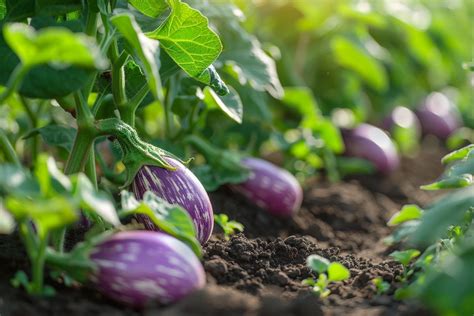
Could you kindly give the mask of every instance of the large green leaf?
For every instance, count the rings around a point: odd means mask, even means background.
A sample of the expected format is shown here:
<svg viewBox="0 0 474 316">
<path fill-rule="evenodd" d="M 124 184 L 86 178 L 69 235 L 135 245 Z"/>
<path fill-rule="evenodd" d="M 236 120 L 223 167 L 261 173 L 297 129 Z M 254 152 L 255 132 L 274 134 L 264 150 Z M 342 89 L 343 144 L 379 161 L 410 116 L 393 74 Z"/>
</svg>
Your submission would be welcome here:
<svg viewBox="0 0 474 316">
<path fill-rule="evenodd" d="M 64 14 L 75 11 L 80 10 L 82 6 L 82 0 L 36 0 L 36 15 L 48 15 L 52 16 Z"/>
<path fill-rule="evenodd" d="M 47 145 L 54 146 L 63 148 L 69 152 L 72 148 L 72 146 L 76 135 L 76 131 L 74 128 L 57 125 L 49 125 L 36 129 L 32 131 L 27 135 L 24 137 L 26 138 L 39 134 Z"/>
<path fill-rule="evenodd" d="M 127 42 L 132 54 L 138 58 L 146 75 L 149 87 L 155 97 L 158 97 L 160 93 L 160 78 L 158 74 L 158 69 L 159 65 L 157 63 L 156 56 L 158 56 L 159 46 L 157 41 L 147 38 L 142 32 L 139 26 L 131 15 L 123 13 L 112 17 L 111 21 L 123 36 Z"/>
<path fill-rule="evenodd" d="M 332 39 L 331 45 L 337 61 L 340 65 L 354 71 L 364 79 L 366 83 L 374 89 L 380 91 L 384 91 L 387 87 L 388 82 L 386 73 L 383 67 L 372 57 L 366 52 L 351 41 L 342 36 L 337 36 Z"/>
<path fill-rule="evenodd" d="M 243 110 L 243 106 L 239 95 L 233 88 L 229 86 L 230 93 L 225 96 L 218 96 L 211 88 L 207 87 L 204 90 L 204 100 L 208 106 L 221 109 L 225 113 L 232 119 L 238 123 L 242 123 Z"/>
<path fill-rule="evenodd" d="M 222 49 L 222 45 L 218 37 L 209 27 L 207 18 L 203 16 L 200 12 L 190 7 L 189 5 L 178 0 L 169 0 L 169 4 L 171 8 L 171 13 L 163 25 L 154 31 L 147 33 L 149 37 L 160 41 L 161 46 L 178 65 L 188 74 L 193 77 L 199 77 L 216 59 L 219 55 Z"/>
<path fill-rule="evenodd" d="M 6 19 L 10 21 L 16 21 L 31 17 L 35 14 L 35 0 L 6 0 L 6 8 L 7 14 Z"/>
<path fill-rule="evenodd" d="M 270 93 L 273 97 L 278 98 L 283 97 L 283 89 L 279 80 L 274 60 L 264 52 L 259 41 L 234 23 L 231 27 L 227 27 L 221 30 L 222 38 L 225 48 L 219 59 L 224 62 L 227 66 L 232 68 L 235 73 L 237 73 L 242 85 L 247 82 L 256 89 L 261 91 L 265 90 Z"/>
<path fill-rule="evenodd" d="M 92 39 L 82 34 L 76 34 L 66 28 L 58 27 L 50 27 L 37 31 L 33 27 L 20 23 L 5 24 L 3 30 L 5 41 L 12 49 L 25 67 L 32 67 L 45 64 L 52 64 L 64 67 L 65 66 L 74 65 L 85 68 L 90 68 L 103 69 L 107 66 L 108 62 L 100 52 L 99 48 L 94 43 Z"/>
<path fill-rule="evenodd" d="M 444 197 L 428 208 L 421 218 L 421 222 L 412 237 L 412 241 L 417 244 L 424 245 L 428 245 L 434 242 L 445 233 L 448 226 L 459 224 L 463 219 L 465 214 L 470 208 L 474 207 L 474 185 L 466 188 L 462 189 Z"/>
<path fill-rule="evenodd" d="M 150 17 L 157 17 L 165 11 L 168 7 L 168 6 L 165 0 L 129 0 L 129 3 L 142 13 Z"/>
</svg>

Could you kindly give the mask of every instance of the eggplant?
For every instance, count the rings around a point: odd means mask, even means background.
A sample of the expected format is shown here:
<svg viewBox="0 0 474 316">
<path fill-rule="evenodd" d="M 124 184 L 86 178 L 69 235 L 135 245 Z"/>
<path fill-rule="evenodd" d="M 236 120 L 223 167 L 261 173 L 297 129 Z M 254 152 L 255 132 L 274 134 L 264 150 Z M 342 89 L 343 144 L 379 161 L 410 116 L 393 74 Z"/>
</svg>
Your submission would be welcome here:
<svg viewBox="0 0 474 316">
<path fill-rule="evenodd" d="M 209 239 L 212 233 L 214 223 L 213 218 L 213 209 L 209 197 L 202 184 L 194 174 L 178 160 L 167 157 L 167 162 L 177 170 L 169 170 L 154 166 L 143 166 L 136 175 L 132 184 L 132 190 L 138 199 L 142 199 L 145 192 L 150 191 L 170 203 L 179 205 L 185 209 L 191 217 L 195 227 L 198 239 L 201 244 L 205 244 Z M 148 230 L 159 230 L 146 215 L 138 215 L 137 220 L 145 225 Z"/>
<path fill-rule="evenodd" d="M 387 134 L 382 130 L 370 124 L 363 123 L 353 129 L 345 129 L 341 130 L 345 146 L 345 155 L 365 159 L 372 163 L 379 173 L 388 174 L 396 170 L 399 165 L 399 157 L 395 145 Z"/>
<path fill-rule="evenodd" d="M 96 267 L 89 278 L 92 283 L 104 296 L 123 304 L 139 308 L 151 303 L 169 304 L 177 301 L 205 285 L 205 272 L 198 258 L 187 245 L 175 238 L 161 232 L 141 231 L 128 231 L 117 233 L 96 245 L 92 250 L 89 257 Z"/>
<path fill-rule="evenodd" d="M 421 124 L 423 133 L 433 135 L 443 140 L 447 139 L 453 132 L 461 126 L 461 122 L 458 111 L 455 105 L 451 102 L 447 96 L 439 92 L 433 92 L 427 96 L 420 106 L 416 111 L 416 114 Z"/>
<path fill-rule="evenodd" d="M 289 217 L 295 214 L 301 206 L 303 195 L 302 189 L 296 178 L 289 172 L 267 161 L 256 158 L 248 157 L 241 160 L 242 164 L 250 170 L 250 174 L 249 179 L 242 183 L 230 185 L 231 189 L 240 193 L 252 202 L 273 215 L 283 217 Z"/>
</svg>

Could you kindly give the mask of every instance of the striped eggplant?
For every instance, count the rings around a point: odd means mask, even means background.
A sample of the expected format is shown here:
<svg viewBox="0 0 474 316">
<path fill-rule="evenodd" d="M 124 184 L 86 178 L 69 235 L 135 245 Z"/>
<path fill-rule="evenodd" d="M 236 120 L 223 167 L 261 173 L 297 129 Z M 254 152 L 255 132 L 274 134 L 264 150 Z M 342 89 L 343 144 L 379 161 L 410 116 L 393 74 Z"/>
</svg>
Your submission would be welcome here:
<svg viewBox="0 0 474 316">
<path fill-rule="evenodd" d="M 434 92 L 429 94 L 416 111 L 416 114 L 421 123 L 422 129 L 424 134 L 431 134 L 441 139 L 446 139 L 455 130 L 461 126 L 461 124 L 458 111 L 454 104 L 449 100 L 447 96 L 439 92 Z"/>
<path fill-rule="evenodd" d="M 387 134 L 379 128 L 369 124 L 363 123 L 353 129 L 347 130 L 342 130 L 342 134 L 345 146 L 345 154 L 348 156 L 356 157 L 365 159 L 373 163 L 377 171 L 386 174 L 393 172 L 399 165 L 399 157 L 395 145 Z"/>
<path fill-rule="evenodd" d="M 208 195 L 203 186 L 194 174 L 186 167 L 176 159 L 166 158 L 169 164 L 176 168 L 174 171 L 154 166 L 143 166 L 136 175 L 132 184 L 132 190 L 138 199 L 142 199 L 145 192 L 150 191 L 172 204 L 177 204 L 184 208 L 190 214 L 197 232 L 197 238 L 201 244 L 206 243 L 210 237 L 212 233 L 214 223 L 213 218 L 213 209 Z M 144 215 L 138 215 L 137 220 L 145 225 L 148 230 L 157 230 L 156 226 L 152 223 L 148 217 Z"/>
<path fill-rule="evenodd" d="M 303 196 L 302 188 L 294 176 L 284 169 L 280 168 L 269 162 L 261 159 L 248 157 L 241 160 L 242 164 L 250 170 L 250 175 L 248 180 L 240 184 L 230 185 L 230 188 L 240 193 L 260 207 L 268 211 L 270 214 L 282 217 L 290 217 L 298 211 L 301 205 Z"/>
<path fill-rule="evenodd" d="M 200 261 L 189 247 L 177 239 L 161 232 L 141 231 L 128 231 L 117 233 L 96 245 L 90 253 L 90 259 L 97 267 L 89 278 L 92 283 L 103 295 L 123 304 L 135 307 L 142 307 L 149 303 L 154 303 L 168 304 L 179 300 L 194 291 L 201 288 L 205 285 L 205 273 Z"/>
</svg>

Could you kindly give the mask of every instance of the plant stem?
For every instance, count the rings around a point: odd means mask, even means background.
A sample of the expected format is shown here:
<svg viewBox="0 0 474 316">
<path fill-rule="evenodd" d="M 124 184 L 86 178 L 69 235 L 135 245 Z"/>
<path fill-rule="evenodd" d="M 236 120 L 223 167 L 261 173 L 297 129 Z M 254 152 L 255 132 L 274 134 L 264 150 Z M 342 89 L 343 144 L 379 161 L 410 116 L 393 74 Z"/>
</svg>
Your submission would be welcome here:
<svg viewBox="0 0 474 316">
<path fill-rule="evenodd" d="M 125 89 L 125 75 L 123 66 L 128 56 L 123 53 L 119 57 L 118 45 L 115 39 L 109 49 L 109 57 L 112 63 L 112 91 L 115 103 L 119 111 L 126 105 L 127 99 Z"/>
<path fill-rule="evenodd" d="M 7 161 L 19 167 L 21 167 L 21 163 L 13 147 L 3 129 L 0 129 L 0 149 L 3 153 L 6 160 Z"/>
<path fill-rule="evenodd" d="M 78 129 L 74 144 L 65 167 L 65 174 L 71 174 L 79 172 L 83 169 L 91 149 L 93 142 L 97 135 L 97 132 L 94 127 L 94 117 L 89 108 L 83 96 L 80 92 L 76 92 L 74 96 L 76 103 L 77 119 Z"/>
<path fill-rule="evenodd" d="M 121 117 L 123 121 L 133 127 L 135 127 L 135 114 L 140 104 L 146 96 L 150 90 L 148 86 L 144 85 L 135 95 L 122 110 L 121 113 Z"/>
<path fill-rule="evenodd" d="M 31 290 L 33 294 L 42 294 L 44 278 L 43 274 L 44 270 L 45 258 L 48 236 L 47 235 L 40 239 L 37 251 L 32 263 L 32 285 Z"/>
<path fill-rule="evenodd" d="M 29 67 L 25 67 L 20 62 L 13 71 L 7 83 L 5 91 L 1 94 L 0 95 L 0 105 L 9 97 L 15 92 L 18 90 L 23 80 L 23 79 L 29 70 Z"/>
<path fill-rule="evenodd" d="M 85 172 L 89 179 L 90 179 L 96 190 L 98 189 L 98 185 L 97 178 L 95 162 L 95 151 L 94 144 L 93 142 L 88 156 L 88 160 L 86 161 Z"/>
<path fill-rule="evenodd" d="M 39 113 L 41 109 L 41 105 L 38 105 L 38 109 L 37 113 L 35 113 L 26 99 L 22 96 L 20 96 L 20 100 L 29 118 L 30 122 L 31 128 L 34 129 L 38 127 L 38 121 L 37 114 L 40 114 Z M 37 159 L 39 148 L 38 136 L 34 135 L 31 139 L 31 160 L 33 165 L 34 165 Z"/>
<path fill-rule="evenodd" d="M 172 77 L 167 81 L 166 86 L 166 94 L 163 106 L 164 107 L 165 129 L 165 138 L 171 139 L 172 138 L 172 134 L 173 124 L 172 119 L 173 119 L 171 110 L 173 99 L 174 78 Z"/>
</svg>

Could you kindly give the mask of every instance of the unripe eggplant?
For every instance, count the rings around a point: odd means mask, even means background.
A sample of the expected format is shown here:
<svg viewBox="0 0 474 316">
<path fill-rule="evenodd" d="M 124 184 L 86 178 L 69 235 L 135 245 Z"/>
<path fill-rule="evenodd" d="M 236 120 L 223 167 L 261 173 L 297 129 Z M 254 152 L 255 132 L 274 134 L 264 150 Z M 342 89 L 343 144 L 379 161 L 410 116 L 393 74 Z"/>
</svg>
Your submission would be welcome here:
<svg viewBox="0 0 474 316">
<path fill-rule="evenodd" d="M 424 134 L 431 134 L 443 140 L 448 138 L 451 133 L 461 126 L 459 115 L 457 109 L 448 98 L 447 96 L 439 92 L 434 92 L 429 94 L 417 110 L 416 113 L 421 124 L 422 128 Z"/>
<path fill-rule="evenodd" d="M 138 199 L 142 199 L 145 192 L 150 191 L 170 203 L 179 205 L 185 209 L 192 218 L 197 234 L 197 238 L 201 244 L 206 243 L 210 237 L 212 233 L 214 223 L 213 218 L 213 209 L 208 195 L 203 186 L 196 176 L 186 167 L 176 159 L 166 158 L 167 162 L 177 170 L 169 170 L 154 166 L 143 166 L 136 175 L 132 184 L 132 190 Z M 137 220 L 145 225 L 148 230 L 159 230 L 146 215 L 138 215 Z"/>
<path fill-rule="evenodd" d="M 289 217 L 295 214 L 299 209 L 301 205 L 303 196 L 302 188 L 294 176 L 287 171 L 274 165 L 267 161 L 260 159 L 251 157 L 242 159 L 242 164 L 250 170 L 250 176 L 248 180 L 240 184 L 230 185 L 232 189 L 242 194 L 252 202 L 269 212 L 270 214 L 283 217 Z"/>
<path fill-rule="evenodd" d="M 199 260 L 189 247 L 177 239 L 161 232 L 141 231 L 118 232 L 95 246 L 90 255 L 90 259 L 97 267 L 89 278 L 94 285 L 103 295 L 120 303 L 136 307 L 141 307 L 154 302 L 164 304 L 175 302 L 205 285 L 205 272 Z"/>
<path fill-rule="evenodd" d="M 353 129 L 347 130 L 342 130 L 342 134 L 345 146 L 345 155 L 355 157 L 362 158 L 367 160 L 374 164 L 375 168 L 381 173 L 388 174 L 396 169 L 399 164 L 399 158 L 394 144 L 388 135 L 380 129 L 370 124 L 363 123 Z"/>
</svg>

